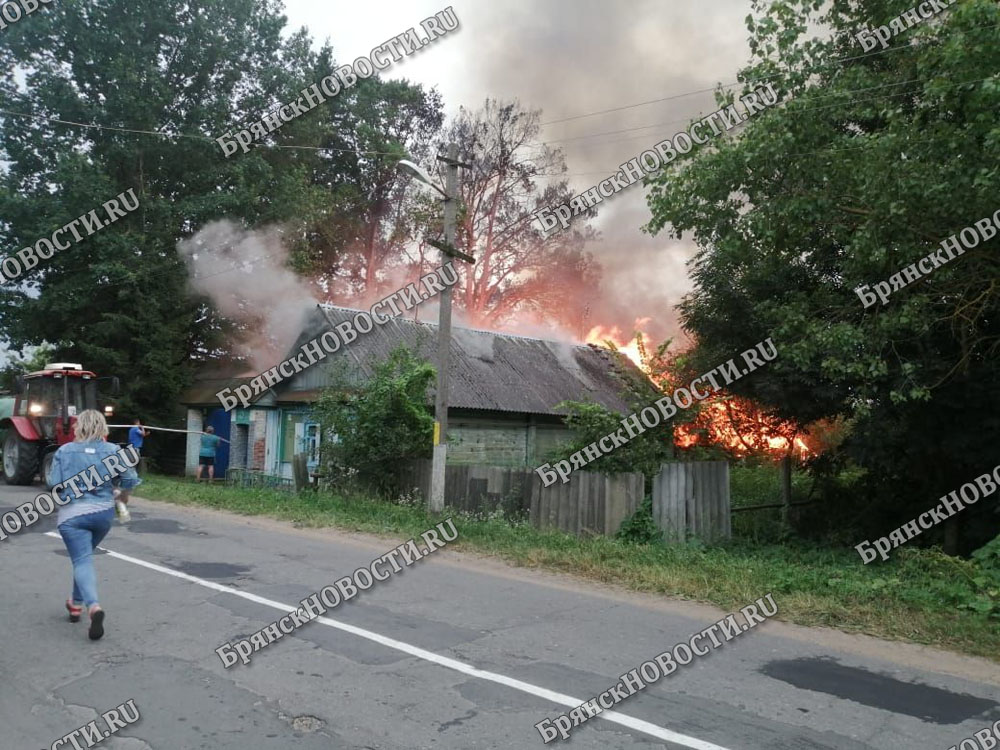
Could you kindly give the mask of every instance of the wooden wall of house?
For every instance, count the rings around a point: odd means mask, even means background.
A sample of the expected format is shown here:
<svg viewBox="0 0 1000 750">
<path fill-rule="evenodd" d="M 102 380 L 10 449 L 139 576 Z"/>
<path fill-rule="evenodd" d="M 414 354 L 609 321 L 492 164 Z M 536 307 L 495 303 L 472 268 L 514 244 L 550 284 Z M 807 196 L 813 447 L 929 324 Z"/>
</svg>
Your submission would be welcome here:
<svg viewBox="0 0 1000 750">
<path fill-rule="evenodd" d="M 561 442 L 567 442 L 572 439 L 572 433 L 558 421 L 516 413 L 464 411 L 450 415 L 448 428 L 449 434 L 448 464 L 472 464 L 496 466 L 527 466 L 550 454 Z"/>
</svg>

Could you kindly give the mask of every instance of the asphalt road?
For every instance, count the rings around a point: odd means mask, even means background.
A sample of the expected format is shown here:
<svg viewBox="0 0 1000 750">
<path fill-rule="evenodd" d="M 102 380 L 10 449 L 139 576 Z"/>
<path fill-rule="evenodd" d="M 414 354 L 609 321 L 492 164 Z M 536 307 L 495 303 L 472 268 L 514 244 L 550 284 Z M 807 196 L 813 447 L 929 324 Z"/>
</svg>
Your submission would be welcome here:
<svg viewBox="0 0 1000 750">
<path fill-rule="evenodd" d="M 333 620 L 355 626 L 354 633 L 313 621 L 253 656 L 252 663 L 224 669 L 214 648 L 273 623 L 282 612 L 270 603 L 293 604 L 393 548 L 400 540 L 294 528 L 290 525 L 144 501 L 133 499 L 133 523 L 114 526 L 96 560 L 102 605 L 109 612 L 105 639 L 89 642 L 85 622 L 69 624 L 63 606 L 72 580 L 68 556 L 50 518 L 0 543 L 0 750 L 48 748 L 63 736 L 131 698 L 141 717 L 98 745 L 113 750 L 160 748 L 220 750 L 365 748 L 371 750 L 542 748 L 534 723 L 569 710 L 548 698 L 552 692 L 586 701 L 615 684 L 622 675 L 725 615 L 711 607 L 634 594 L 442 549 L 328 614 Z M 945 750 L 1000 719 L 1000 665 L 925 648 L 767 622 L 616 706 L 620 721 L 597 717 L 573 731 L 567 744 L 583 750 L 663 747 L 738 750 Z M 0 487 L 0 514 L 38 493 L 38 488 Z"/>
</svg>

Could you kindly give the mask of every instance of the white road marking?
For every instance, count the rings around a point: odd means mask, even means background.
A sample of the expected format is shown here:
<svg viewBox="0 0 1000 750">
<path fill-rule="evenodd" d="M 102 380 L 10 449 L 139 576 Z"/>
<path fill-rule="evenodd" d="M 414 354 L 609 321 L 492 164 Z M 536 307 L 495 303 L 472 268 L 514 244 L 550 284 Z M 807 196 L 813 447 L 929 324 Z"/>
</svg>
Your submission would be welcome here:
<svg viewBox="0 0 1000 750">
<path fill-rule="evenodd" d="M 582 704 L 583 700 L 503 675 L 474 667 L 457 660 L 351 625 L 326 617 L 321 616 L 311 620 L 369 640 L 387 647 L 464 674 L 506 686 L 573 709 Z M 220 592 L 230 594 L 286 613 L 296 610 L 297 606 L 286 604 L 210 581 L 101 547 L 97 547 L 110 556 Z M 713 743 L 675 732 L 613 710 L 606 710 L 596 716 L 651 736 L 696 750 L 730 750 Z M 62 539 L 58 533 L 45 531 L 45 535 Z"/>
</svg>

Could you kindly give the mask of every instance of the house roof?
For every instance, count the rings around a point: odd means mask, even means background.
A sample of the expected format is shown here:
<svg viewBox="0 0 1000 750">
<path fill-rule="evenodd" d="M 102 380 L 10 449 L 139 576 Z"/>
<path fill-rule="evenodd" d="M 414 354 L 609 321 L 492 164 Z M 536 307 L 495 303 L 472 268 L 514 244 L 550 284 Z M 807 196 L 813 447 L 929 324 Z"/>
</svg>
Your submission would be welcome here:
<svg viewBox="0 0 1000 750">
<path fill-rule="evenodd" d="M 203 374 L 196 377 L 193 383 L 183 391 L 180 397 L 180 403 L 187 405 L 219 405 L 217 393 L 227 388 L 231 389 L 250 382 L 250 377 L 227 376 L 214 374 L 210 375 Z"/>
<path fill-rule="evenodd" d="M 562 400 L 593 401 L 620 413 L 628 412 L 628 407 L 621 395 L 623 387 L 616 370 L 621 367 L 615 356 L 602 348 L 453 326 L 449 363 L 449 407 L 544 415 L 561 414 L 555 408 Z M 431 362 L 436 361 L 437 325 L 393 316 L 385 325 L 376 326 L 322 361 L 276 386 L 274 390 L 278 402 L 308 402 L 314 400 L 317 390 L 329 384 L 334 367 L 346 367 L 346 375 L 355 382 L 364 382 L 373 375 L 375 365 L 400 346 L 405 346 Z M 295 355 L 302 345 L 321 336 L 331 325 L 353 320 L 359 310 L 325 305 L 308 314 L 301 334 L 288 353 Z M 215 392 L 229 383 L 213 380 L 211 398 L 215 402 Z M 184 403 L 196 403 L 185 394 Z"/>
</svg>

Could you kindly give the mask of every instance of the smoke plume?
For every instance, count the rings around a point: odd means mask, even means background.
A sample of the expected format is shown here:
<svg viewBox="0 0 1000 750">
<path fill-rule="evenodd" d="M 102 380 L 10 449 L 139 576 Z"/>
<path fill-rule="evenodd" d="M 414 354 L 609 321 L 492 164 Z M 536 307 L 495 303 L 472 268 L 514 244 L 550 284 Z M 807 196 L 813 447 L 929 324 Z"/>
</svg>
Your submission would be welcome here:
<svg viewBox="0 0 1000 750">
<path fill-rule="evenodd" d="M 750 59 L 744 20 L 749 8 L 746 0 L 634 0 L 625 5 L 604 0 L 511 0 L 502 4 L 458 0 L 454 5 L 464 30 L 451 41 L 463 61 L 461 77 L 442 88 L 447 104 L 478 108 L 486 96 L 520 100 L 527 108 L 542 108 L 543 131 L 539 139 L 563 150 L 573 193 L 584 191 L 618 171 L 619 165 L 686 127 L 690 120 L 717 109 L 711 91 L 660 102 L 654 100 L 736 81 L 737 71 Z M 688 238 L 674 239 L 665 231 L 654 237 L 640 230 L 651 219 L 643 187 L 636 184 L 601 204 L 595 226 L 602 236 L 587 247 L 602 267 L 601 286 L 580 326 L 618 327 L 627 337 L 639 318 L 651 318 L 646 329 L 656 341 L 678 334 L 676 303 L 692 288 L 685 264 L 697 249 Z M 578 115 L 623 107 L 627 108 L 582 118 Z"/>
<path fill-rule="evenodd" d="M 317 303 L 309 284 L 286 267 L 287 255 L 280 226 L 248 231 L 228 219 L 211 222 L 191 237 L 178 243 L 178 249 L 188 266 L 192 288 L 208 296 L 220 313 L 237 324 L 245 333 L 239 352 L 253 365 L 256 372 L 263 371 L 283 359 L 301 332 L 306 315 Z"/>
</svg>

